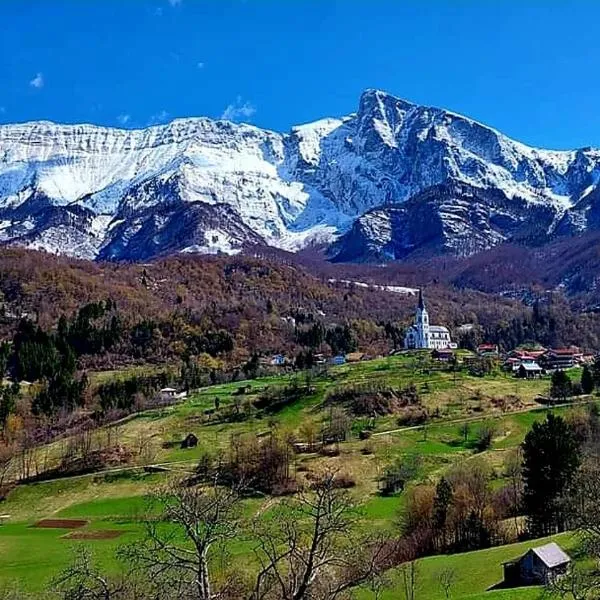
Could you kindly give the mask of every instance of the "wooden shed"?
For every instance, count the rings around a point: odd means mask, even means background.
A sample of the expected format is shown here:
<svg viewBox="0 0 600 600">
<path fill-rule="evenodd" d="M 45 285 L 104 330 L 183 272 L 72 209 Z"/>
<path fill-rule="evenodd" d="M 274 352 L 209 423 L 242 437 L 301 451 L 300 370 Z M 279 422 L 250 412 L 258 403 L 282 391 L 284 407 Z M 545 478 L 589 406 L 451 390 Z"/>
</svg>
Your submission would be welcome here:
<svg viewBox="0 0 600 600">
<path fill-rule="evenodd" d="M 186 449 L 193 448 L 197 447 L 198 441 L 198 439 L 196 435 L 192 433 L 190 433 L 182 440 L 181 445 L 180 445 L 182 449 Z"/>
<path fill-rule="evenodd" d="M 504 570 L 504 583 L 506 587 L 515 587 L 527 585 L 544 585 L 567 574 L 571 561 L 570 557 L 556 543 L 552 542 L 536 548 L 532 548 L 519 558 L 503 564 Z"/>
</svg>

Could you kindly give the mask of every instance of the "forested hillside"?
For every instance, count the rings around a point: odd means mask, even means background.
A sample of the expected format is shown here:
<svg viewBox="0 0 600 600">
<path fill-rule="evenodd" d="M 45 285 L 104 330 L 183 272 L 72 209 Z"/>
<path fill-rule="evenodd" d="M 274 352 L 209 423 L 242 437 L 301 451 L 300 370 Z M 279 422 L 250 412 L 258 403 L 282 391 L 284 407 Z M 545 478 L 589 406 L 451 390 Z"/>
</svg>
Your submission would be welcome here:
<svg viewBox="0 0 600 600">
<path fill-rule="evenodd" d="M 383 353 L 398 345 L 404 326 L 412 320 L 415 296 L 351 284 L 347 281 L 373 281 L 399 286 L 424 287 L 433 320 L 450 326 L 455 336 L 467 347 L 484 338 L 508 347 L 534 339 L 548 345 L 576 344 L 591 350 L 598 346 L 600 328 L 592 313 L 577 312 L 560 293 L 546 294 L 541 287 L 526 294 L 527 303 L 470 289 L 484 286 L 467 267 L 460 271 L 450 264 L 447 268 L 450 275 L 433 276 L 433 267 L 409 265 L 376 269 L 308 262 L 306 267 L 274 256 L 269 259 L 237 257 L 171 257 L 144 264 L 94 263 L 18 249 L 3 249 L 0 253 L 0 301 L 2 305 L 1 331 L 4 338 L 10 340 L 23 316 L 46 331 L 55 330 L 62 315 L 73 319 L 77 311 L 89 303 L 109 301 L 112 314 L 118 317 L 122 334 L 109 349 L 103 348 L 92 361 L 98 366 L 109 366 L 111 361 L 150 360 L 154 362 L 201 353 L 222 354 L 228 363 L 242 362 L 254 353 L 266 355 L 275 352 L 297 353 L 307 345 L 303 332 L 317 324 L 325 328 L 350 325 L 358 346 L 363 352 Z M 205 338 L 226 331 L 232 343 L 225 352 L 212 348 Z M 503 267 L 490 264 L 491 279 L 502 280 Z M 468 334 L 459 327 L 465 323 L 476 325 Z M 325 338 L 313 344 L 315 350 Z M 146 330 L 140 343 L 141 328 Z"/>
</svg>

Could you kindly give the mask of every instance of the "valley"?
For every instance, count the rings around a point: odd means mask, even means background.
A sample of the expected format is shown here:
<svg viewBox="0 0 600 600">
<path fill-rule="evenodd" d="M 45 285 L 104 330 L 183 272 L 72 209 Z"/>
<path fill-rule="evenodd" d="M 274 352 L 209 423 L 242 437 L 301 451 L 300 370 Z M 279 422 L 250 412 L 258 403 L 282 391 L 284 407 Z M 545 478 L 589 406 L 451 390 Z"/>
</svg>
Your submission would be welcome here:
<svg viewBox="0 0 600 600">
<path fill-rule="evenodd" d="M 174 406 L 145 411 L 91 433 L 88 450 L 108 437 L 126 451 L 132 463 L 101 472 L 18 485 L 0 505 L 4 517 L 0 530 L 0 583 L 10 586 L 11 581 L 23 581 L 28 592 L 41 593 L 56 574 L 68 564 L 74 548 L 87 544 L 100 567 L 115 573 L 122 567 L 115 554 L 118 547 L 144 536 L 143 516 L 150 506 L 144 496 L 174 478 L 191 476 L 205 457 L 230 454 L 232 440 L 245 436 L 266 439 L 270 436 L 290 440 L 292 478 L 303 481 L 309 473 L 334 468 L 352 483 L 348 491 L 360 510 L 354 529 L 398 533 L 398 522 L 410 490 L 439 480 L 440 476 L 475 460 L 491 470 L 490 489 L 499 489 L 509 481 L 505 472 L 506 457 L 516 449 L 533 423 L 543 421 L 548 410 L 535 400 L 548 395 L 550 379 L 520 380 L 498 370 L 484 376 L 472 376 L 463 367 L 455 371 L 429 362 L 428 355 L 420 352 L 331 367 L 318 372 L 268 377 L 202 388 Z M 485 592 L 502 578 L 501 563 L 531 545 L 531 541 L 465 554 L 452 555 L 450 560 L 456 571 L 453 597 L 526 598 L 537 598 L 538 590 Z M 408 408 L 400 408 L 387 416 L 342 418 L 339 405 L 332 408 L 327 400 L 341 390 L 369 390 L 377 395 L 388 389 L 400 390 L 414 384 L 419 395 L 418 403 L 432 416 L 423 424 L 397 426 Z M 255 411 L 256 400 L 268 389 L 283 389 L 295 380 L 300 386 L 308 379 L 308 386 L 298 399 L 273 412 Z M 433 557 L 419 560 L 419 598 L 445 598 L 437 580 L 441 564 L 450 559 Z M 419 461 L 404 490 L 387 495 L 380 491 L 387 470 L 398 461 L 405 464 Z M 269 512 L 280 498 L 267 493 L 243 500 L 247 522 Z M 569 419 L 585 412 L 595 397 L 578 397 L 550 410 Z M 42 519 L 81 519 L 87 524 L 74 530 L 31 527 Z M 67 437 L 39 450 L 49 461 L 64 456 L 72 442 Z M 326 452 L 319 449 L 320 432 L 331 428 L 333 419 L 341 429 L 339 441 L 331 443 Z M 230 548 L 234 561 L 246 561 L 250 550 L 242 538 Z M 479 448 L 477 440 L 485 426 L 494 431 L 489 446 Z M 183 450 L 178 443 L 191 432 L 197 436 L 198 446 Z M 402 585 L 392 570 L 389 587 L 382 597 L 397 597 L 394 586 Z M 568 551 L 578 546 L 575 538 L 567 534 L 557 537 Z M 574 382 L 580 378 L 580 369 L 568 372 Z M 73 531 L 78 532 L 85 541 L 70 540 Z M 507 542 L 514 535 L 507 518 Z M 120 537 L 102 539 L 106 530 Z M 306 442 L 315 444 L 313 449 L 301 449 Z M 367 589 L 358 597 L 372 598 Z M 238 405 L 243 417 L 235 417 Z"/>
</svg>

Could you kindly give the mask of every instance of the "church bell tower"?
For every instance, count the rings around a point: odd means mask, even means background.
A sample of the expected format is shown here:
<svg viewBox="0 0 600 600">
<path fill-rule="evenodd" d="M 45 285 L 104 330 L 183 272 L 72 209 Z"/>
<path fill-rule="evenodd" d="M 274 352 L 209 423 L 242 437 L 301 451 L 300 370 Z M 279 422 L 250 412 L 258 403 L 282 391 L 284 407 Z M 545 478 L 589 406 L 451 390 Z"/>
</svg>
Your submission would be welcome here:
<svg viewBox="0 0 600 600">
<path fill-rule="evenodd" d="M 430 348 L 430 331 L 429 316 L 425 304 L 421 288 L 419 291 L 419 300 L 415 319 L 415 323 L 418 334 L 417 347 L 422 348 Z"/>
</svg>

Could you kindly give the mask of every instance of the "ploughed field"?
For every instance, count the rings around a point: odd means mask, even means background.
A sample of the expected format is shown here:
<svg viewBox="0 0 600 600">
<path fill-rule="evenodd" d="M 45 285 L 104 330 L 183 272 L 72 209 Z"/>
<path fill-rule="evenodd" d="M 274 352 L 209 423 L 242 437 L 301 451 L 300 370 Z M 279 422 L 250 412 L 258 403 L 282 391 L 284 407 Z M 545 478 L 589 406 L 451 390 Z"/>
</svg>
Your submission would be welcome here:
<svg viewBox="0 0 600 600">
<path fill-rule="evenodd" d="M 424 354 L 414 353 L 331 367 L 307 378 L 305 374 L 291 374 L 209 387 L 196 392 L 182 404 L 137 414 L 112 427 L 110 435 L 129 451 L 130 462 L 99 472 L 17 486 L 0 505 L 0 587 L 14 583 L 43 597 L 49 581 L 69 563 L 77 546 L 88 545 L 101 568 L 117 570 L 116 549 L 144 535 L 142 520 L 148 509 L 146 495 L 170 480 L 193 472 L 199 460 L 208 453 L 227 452 L 233 436 L 246 433 L 263 434 L 274 429 L 291 433 L 298 442 L 293 468 L 299 473 L 334 466 L 355 482 L 350 491 L 361 508 L 357 528 L 397 531 L 399 515 L 407 491 L 384 497 L 379 492 L 381 475 L 398 458 L 420 455 L 420 466 L 413 482 L 436 481 L 443 472 L 460 462 L 481 456 L 494 470 L 498 486 L 503 482 L 502 462 L 507 452 L 519 445 L 534 421 L 544 419 L 548 409 L 538 401 L 549 393 L 550 379 L 520 380 L 498 370 L 484 376 L 471 375 L 466 368 L 453 372 L 440 365 L 430 364 Z M 520 555 L 532 542 L 468 553 L 425 558 L 419 561 L 419 598 L 445 598 L 437 580 L 440 570 L 450 564 L 457 572 L 451 598 L 531 599 L 540 597 L 540 588 L 485 591 L 502 579 L 502 562 Z M 336 444 L 336 452 L 326 453 L 302 445 L 308 435 L 326 425 L 332 416 L 332 396 L 351 389 L 374 389 L 383 398 L 392 398 L 390 413 L 372 417 L 356 413 L 353 406 L 343 405 L 350 417 L 346 439 Z M 278 499 L 265 496 L 244 500 L 247 516 L 265 518 Z M 251 549 L 244 539 L 231 542 L 230 553 L 243 569 L 250 561 Z M 262 399 L 275 396 L 289 385 L 302 388 L 292 399 L 266 410 Z M 477 448 L 477 432 L 481 424 L 493 422 L 494 436 L 488 449 Z M 40 450 L 48 462 L 59 461 L 65 445 L 64 439 Z M 401 391 L 413 386 L 418 396 L 417 406 L 400 406 Z M 391 589 L 383 593 L 383 598 L 398 598 L 399 573 L 390 572 Z M 550 409 L 564 414 L 595 398 L 581 397 L 566 405 Z M 199 439 L 196 448 L 181 448 L 180 442 L 191 432 Z M 575 538 L 565 533 L 558 538 L 568 552 L 576 546 Z M 425 424 L 407 413 L 417 409 L 430 415 Z M 576 368 L 569 373 L 574 382 L 581 377 Z M 371 598 L 371 592 L 363 590 L 360 597 Z M 106 437 L 106 430 L 94 434 Z"/>
</svg>

